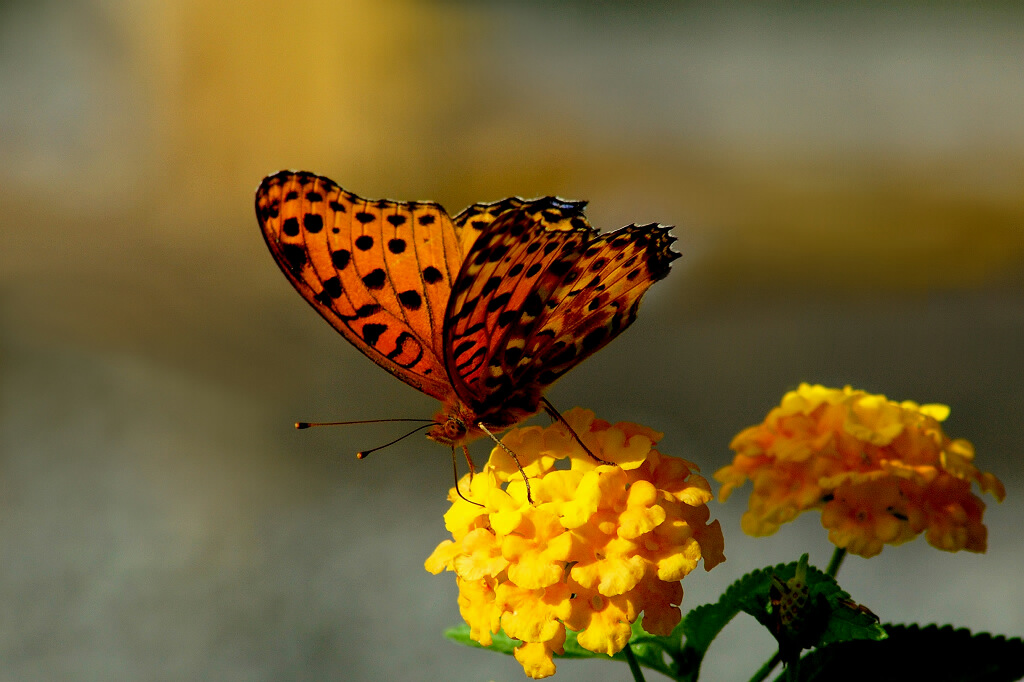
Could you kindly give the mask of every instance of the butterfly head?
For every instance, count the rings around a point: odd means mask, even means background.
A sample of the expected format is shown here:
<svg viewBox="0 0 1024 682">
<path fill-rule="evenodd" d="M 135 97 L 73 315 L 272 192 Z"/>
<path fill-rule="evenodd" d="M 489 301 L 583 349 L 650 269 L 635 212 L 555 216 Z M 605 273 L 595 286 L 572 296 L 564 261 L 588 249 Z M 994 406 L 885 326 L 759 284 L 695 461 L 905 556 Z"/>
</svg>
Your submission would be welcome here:
<svg viewBox="0 0 1024 682">
<path fill-rule="evenodd" d="M 457 408 L 441 410 L 434 418 L 435 424 L 427 433 L 428 438 L 445 445 L 463 445 L 472 438 L 469 433 L 466 420 Z"/>
</svg>

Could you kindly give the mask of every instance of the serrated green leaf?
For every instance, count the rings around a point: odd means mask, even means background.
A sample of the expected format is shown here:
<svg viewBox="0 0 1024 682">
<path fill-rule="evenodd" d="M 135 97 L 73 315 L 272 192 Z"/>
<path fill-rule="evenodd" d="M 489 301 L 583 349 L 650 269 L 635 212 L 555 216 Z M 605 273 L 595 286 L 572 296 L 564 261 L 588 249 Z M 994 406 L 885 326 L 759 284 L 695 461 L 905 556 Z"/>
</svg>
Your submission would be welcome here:
<svg viewBox="0 0 1024 682">
<path fill-rule="evenodd" d="M 680 624 L 672 634 L 683 639 L 683 647 L 674 657 L 675 678 L 682 680 L 697 680 L 702 660 L 715 637 L 740 611 L 751 607 L 757 600 L 752 596 L 760 592 L 767 596 L 770 573 L 765 569 L 759 569 L 743 576 L 729 586 L 716 603 L 699 606 L 687 613 Z"/>
<path fill-rule="evenodd" d="M 886 635 L 871 613 L 858 610 L 847 592 L 841 589 L 836 580 L 813 566 L 808 566 L 806 576 L 809 603 L 827 603 L 829 612 L 827 621 L 817 646 L 856 639 L 883 639 Z M 770 626 L 771 618 L 770 603 L 768 591 L 772 574 L 784 582 L 795 575 L 797 562 L 762 569 L 748 574 L 749 579 L 744 585 L 745 591 L 740 598 L 743 611 L 753 616 L 766 627 Z"/>
<path fill-rule="evenodd" d="M 873 613 L 856 608 L 854 603 L 844 599 L 829 599 L 829 604 L 831 608 L 829 620 L 819 643 L 819 647 L 839 642 L 855 640 L 881 640 L 886 638 L 886 630 L 877 622 L 877 617 Z"/>
<path fill-rule="evenodd" d="M 741 611 L 749 614 L 766 627 L 770 627 L 771 619 L 769 592 L 773 575 L 785 582 L 795 575 L 798 561 L 755 570 L 743 576 L 729 586 L 717 602 L 695 608 L 686 615 L 674 635 L 679 634 L 684 638 L 682 650 L 674 655 L 677 678 L 683 680 L 696 680 L 700 665 L 712 642 L 726 625 Z M 858 639 L 881 639 L 886 636 L 884 631 L 869 612 L 865 613 L 857 609 L 847 593 L 840 588 L 834 579 L 812 566 L 808 566 L 806 576 L 810 601 L 828 604 L 828 618 L 821 634 L 821 644 Z"/>
<path fill-rule="evenodd" d="M 772 572 L 780 567 L 774 569 L 769 567 L 750 572 L 732 583 L 715 603 L 703 605 L 692 610 L 685 616 L 679 627 L 685 640 L 684 649 L 694 652 L 699 652 L 701 657 L 713 640 L 735 615 L 742 610 L 752 614 L 764 611 Z"/>
<path fill-rule="evenodd" d="M 706 651 L 715 637 L 741 609 L 738 603 L 720 599 L 718 603 L 703 605 L 691 610 L 682 622 L 682 631 L 685 638 L 685 648 L 702 653 Z"/>
<path fill-rule="evenodd" d="M 880 641 L 861 640 L 840 642 L 813 651 L 800 660 L 796 678 L 802 682 L 842 682 L 869 679 L 875 682 L 904 682 L 915 678 L 933 682 L 1010 682 L 1024 677 L 1024 642 L 1019 638 L 1010 639 L 985 633 L 973 634 L 967 629 L 955 629 L 951 626 L 885 625 L 884 629 L 889 637 Z"/>
</svg>

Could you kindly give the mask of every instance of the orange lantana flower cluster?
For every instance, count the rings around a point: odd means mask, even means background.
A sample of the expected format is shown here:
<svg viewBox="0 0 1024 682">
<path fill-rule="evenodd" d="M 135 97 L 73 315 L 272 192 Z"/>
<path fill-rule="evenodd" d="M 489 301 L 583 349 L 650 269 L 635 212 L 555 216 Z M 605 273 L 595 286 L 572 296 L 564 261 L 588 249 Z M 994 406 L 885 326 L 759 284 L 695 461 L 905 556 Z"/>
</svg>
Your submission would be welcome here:
<svg viewBox="0 0 1024 682">
<path fill-rule="evenodd" d="M 495 447 L 483 471 L 459 480 L 459 489 L 472 503 L 460 498 L 454 489 L 448 494 L 452 505 L 444 520 L 454 539 L 443 541 L 424 564 L 429 572 L 455 571 L 461 614 L 470 627 L 472 638 L 486 647 L 500 628 L 510 637 L 523 641 L 514 653 L 529 677 L 540 678 L 554 674 L 553 652 L 562 653 L 567 628 L 578 633 L 577 643 L 589 650 L 613 655 L 628 643 L 632 625 L 643 612 L 643 626 L 649 633 L 668 635 L 681 619 L 682 579 L 703 558 L 706 571 L 724 560 L 722 533 L 718 521 L 709 524 L 710 486 L 693 464 L 652 449 L 662 435 L 637 424 L 596 421 L 592 412 L 576 409 L 565 414 L 565 419 L 596 456 L 615 465 L 599 464 L 585 452 L 562 424 L 512 429 L 501 441 L 517 455 L 530 482 L 531 505 L 521 471 L 503 448 Z"/>
<path fill-rule="evenodd" d="M 1003 485 L 993 474 L 981 472 L 973 465 L 974 449 L 969 441 L 949 438 L 938 424 L 948 416 L 949 408 L 943 405 L 921 405 L 908 401 L 899 403 L 852 388 L 836 389 L 803 384 L 786 395 L 761 424 L 743 430 L 730 445 L 737 453 L 732 464 L 721 469 L 713 476 L 723 484 L 720 494 L 722 502 L 749 478 L 754 483 L 748 509 L 742 517 L 742 529 L 750 535 L 769 535 L 802 512 L 818 508 L 832 543 L 862 557 L 878 555 L 884 544 L 900 544 L 924 532 L 929 543 L 943 550 L 985 552 L 987 532 L 981 520 L 985 505 L 971 490 L 972 481 L 1001 501 L 1006 494 Z"/>
</svg>

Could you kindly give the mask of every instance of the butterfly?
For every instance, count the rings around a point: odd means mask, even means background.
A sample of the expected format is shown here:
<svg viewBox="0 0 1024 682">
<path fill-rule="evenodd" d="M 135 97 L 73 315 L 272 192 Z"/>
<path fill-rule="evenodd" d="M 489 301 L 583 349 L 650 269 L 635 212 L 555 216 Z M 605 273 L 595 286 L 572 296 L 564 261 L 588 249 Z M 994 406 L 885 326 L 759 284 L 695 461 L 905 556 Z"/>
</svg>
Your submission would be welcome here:
<svg viewBox="0 0 1024 682">
<path fill-rule="evenodd" d="M 427 434 L 432 440 L 454 447 L 507 428 L 540 411 L 543 391 L 563 374 L 608 343 L 635 320 L 640 299 L 652 283 L 666 276 L 676 257 L 668 227 L 655 224 L 629 226 L 600 235 L 582 213 L 587 202 L 548 197 L 532 200 L 516 198 L 473 205 L 452 218 L 438 203 L 362 199 L 329 179 L 307 172 L 282 171 L 265 178 L 256 193 L 255 204 L 259 224 L 272 255 L 293 286 L 319 314 L 366 356 L 407 384 L 443 402 Z"/>
</svg>

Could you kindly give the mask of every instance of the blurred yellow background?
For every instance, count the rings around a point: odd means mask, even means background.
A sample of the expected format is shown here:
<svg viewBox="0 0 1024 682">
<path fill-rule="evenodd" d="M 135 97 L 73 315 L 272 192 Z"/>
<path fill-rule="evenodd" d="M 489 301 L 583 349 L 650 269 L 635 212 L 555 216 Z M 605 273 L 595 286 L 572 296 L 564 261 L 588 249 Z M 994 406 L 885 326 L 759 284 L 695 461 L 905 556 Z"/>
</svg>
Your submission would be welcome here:
<svg viewBox="0 0 1024 682">
<path fill-rule="evenodd" d="M 516 662 L 446 643 L 439 631 L 458 622 L 453 579 L 425 574 L 421 563 L 440 539 L 450 472 L 444 447 L 410 440 L 357 464 L 351 454 L 396 435 L 388 425 L 297 433 L 293 420 L 430 416 L 435 405 L 366 361 L 299 299 L 266 252 L 253 212 L 253 192 L 263 176 L 286 167 L 322 173 L 363 196 L 438 200 L 453 213 L 472 202 L 553 194 L 592 201 L 587 215 L 601 229 L 655 221 L 675 225 L 681 253 L 671 276 L 651 290 L 635 327 L 571 373 L 549 393 L 556 406 L 589 406 L 605 419 L 639 421 L 666 432 L 663 450 L 696 461 L 708 475 L 727 461 L 729 436 L 756 420 L 799 381 L 855 386 L 901 399 L 951 404 L 948 432 L 976 443 L 980 466 L 1007 481 L 1009 500 L 989 507 L 990 549 L 986 556 L 940 555 L 920 541 L 844 567 L 841 584 L 886 621 L 946 622 L 1012 635 L 1024 633 L 1018 565 L 1024 556 L 1018 534 L 1024 321 L 1024 11 L 1011 3 L 733 4 L 713 8 L 676 3 L 348 2 L 7 1 L 0 4 L 0 437 L 2 441 L 0 679 L 522 679 Z M 712 511 L 725 522 L 727 564 L 687 577 L 684 610 L 708 600 L 746 570 L 810 551 L 822 566 L 830 551 L 816 519 L 808 518 L 770 539 L 752 540 L 738 533 L 743 495 Z M 747 677 L 772 650 L 768 635 L 737 621 L 708 659 L 708 680 Z M 595 663 L 560 664 L 559 680 L 590 679 Z"/>
</svg>

